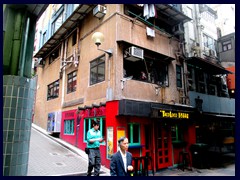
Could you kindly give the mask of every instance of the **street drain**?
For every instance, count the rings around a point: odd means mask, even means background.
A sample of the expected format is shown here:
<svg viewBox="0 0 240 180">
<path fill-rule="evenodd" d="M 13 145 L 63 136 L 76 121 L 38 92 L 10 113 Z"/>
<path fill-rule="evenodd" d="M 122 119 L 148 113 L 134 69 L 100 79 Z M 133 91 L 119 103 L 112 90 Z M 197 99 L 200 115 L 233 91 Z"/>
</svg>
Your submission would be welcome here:
<svg viewBox="0 0 240 180">
<path fill-rule="evenodd" d="M 54 152 L 49 154 L 55 156 L 60 154 L 57 154 L 59 153 Z"/>
<path fill-rule="evenodd" d="M 65 164 L 61 162 L 55 162 L 54 164 L 58 166 L 65 166 Z"/>
</svg>

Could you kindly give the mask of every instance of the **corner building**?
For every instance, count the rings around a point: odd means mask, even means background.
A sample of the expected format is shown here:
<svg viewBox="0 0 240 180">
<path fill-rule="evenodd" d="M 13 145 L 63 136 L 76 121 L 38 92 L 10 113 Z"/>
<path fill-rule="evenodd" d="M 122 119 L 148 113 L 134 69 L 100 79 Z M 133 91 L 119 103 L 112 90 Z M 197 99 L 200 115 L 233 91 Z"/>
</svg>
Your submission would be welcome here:
<svg viewBox="0 0 240 180">
<path fill-rule="evenodd" d="M 92 4 L 65 4 L 63 5 L 50 5 L 45 14 L 41 29 L 40 48 L 35 54 L 36 61 L 35 65 L 38 81 L 34 119 L 34 123 L 51 132 L 56 132 L 60 134 L 60 138 L 81 149 L 86 148 L 86 136 L 88 129 L 92 127 L 91 121 L 96 118 L 100 118 L 100 129 L 106 141 L 101 144 L 102 164 L 109 168 L 111 155 L 118 150 L 117 139 L 122 136 L 127 136 L 129 140 L 129 151 L 136 157 L 148 156 L 152 158 L 152 163 L 148 167 L 155 170 L 178 165 L 180 151 L 185 150 L 189 152 L 190 145 L 196 143 L 195 122 L 195 107 L 191 105 L 188 97 L 187 78 L 187 65 L 184 58 L 183 23 L 190 21 L 189 17 L 182 13 L 180 5 L 160 4 L 151 4 L 147 5 L 137 4 L 106 4 L 102 5 Z M 104 36 L 104 42 L 102 41 L 98 48 L 92 40 L 92 35 L 96 32 L 101 32 Z M 61 126 L 57 131 L 55 126 Z"/>
</svg>

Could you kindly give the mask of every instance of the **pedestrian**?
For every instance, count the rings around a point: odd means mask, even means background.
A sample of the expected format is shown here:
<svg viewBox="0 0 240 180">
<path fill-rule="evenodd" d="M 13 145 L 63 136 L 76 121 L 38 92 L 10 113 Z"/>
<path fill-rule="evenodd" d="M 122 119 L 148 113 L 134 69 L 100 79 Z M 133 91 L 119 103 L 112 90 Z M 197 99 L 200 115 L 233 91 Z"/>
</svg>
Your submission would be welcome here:
<svg viewBox="0 0 240 180">
<path fill-rule="evenodd" d="M 88 168 L 87 176 L 91 176 L 93 168 L 94 168 L 94 176 L 99 176 L 99 174 L 101 166 L 101 156 L 99 147 L 101 142 L 105 141 L 104 140 L 102 137 L 101 133 L 99 129 L 99 120 L 97 119 L 93 121 L 93 128 L 89 129 L 87 133 L 87 148 L 89 148 L 88 161 L 89 159 Z"/>
<path fill-rule="evenodd" d="M 111 158 L 110 167 L 110 175 L 113 176 L 130 176 L 133 171 L 132 160 L 132 155 L 131 153 L 127 151 L 129 143 L 128 142 L 128 138 L 124 137 L 122 137 L 118 140 L 118 144 L 120 148 L 118 152 L 114 153 Z"/>
</svg>

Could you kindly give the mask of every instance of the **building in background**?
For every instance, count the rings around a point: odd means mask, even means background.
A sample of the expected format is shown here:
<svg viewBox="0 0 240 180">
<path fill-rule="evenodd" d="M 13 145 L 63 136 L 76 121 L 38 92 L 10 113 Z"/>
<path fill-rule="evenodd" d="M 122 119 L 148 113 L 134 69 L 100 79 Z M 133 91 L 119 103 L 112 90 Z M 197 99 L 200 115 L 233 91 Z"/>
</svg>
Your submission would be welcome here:
<svg viewBox="0 0 240 180">
<path fill-rule="evenodd" d="M 219 31 L 220 36 L 224 36 L 235 32 L 235 4 L 211 4 L 210 8 L 211 7 L 217 13 L 216 26 L 219 28 L 220 32 Z"/>
<path fill-rule="evenodd" d="M 100 129 L 106 140 L 100 147 L 102 157 L 102 164 L 109 167 L 111 154 L 117 151 L 117 139 L 122 136 L 127 136 L 129 140 L 129 151 L 133 153 L 134 158 L 147 156 L 151 158 L 153 167 L 149 166 L 155 170 L 179 165 L 179 155 L 184 148 L 189 153 L 191 145 L 200 142 L 204 143 L 204 139 L 199 136 L 205 135 L 205 131 L 199 131 L 199 122 L 203 121 L 207 123 L 210 115 L 217 121 L 223 116 L 234 120 L 235 110 L 233 106 L 235 102 L 229 100 L 227 91 L 222 90 L 224 84 L 221 78 L 230 72 L 218 64 L 215 42 L 217 38 L 216 28 L 213 23 L 217 15 L 212 9 L 196 5 L 164 4 L 64 4 L 55 5 L 51 4 L 44 15 L 41 25 L 38 29 L 41 33 L 39 42 L 40 46 L 33 58 L 37 58 L 37 89 L 35 111 L 33 123 L 45 129 L 49 127 L 48 123 L 49 115 L 61 111 L 63 115 L 55 117 L 57 121 L 61 120 L 60 138 L 83 150 L 86 146 L 86 133 L 92 126 L 92 120 L 98 118 L 100 122 Z M 218 79 L 208 86 L 208 81 L 214 78 Z M 210 22 L 206 22 L 203 17 L 209 17 L 210 14 Z M 230 109 L 221 109 L 227 104 Z M 218 116 L 220 112 L 226 115 Z"/>
<path fill-rule="evenodd" d="M 218 43 L 217 41 L 218 49 L 218 56 L 222 66 L 226 68 L 228 70 L 234 73 L 232 74 L 228 74 L 226 78 L 227 78 L 227 84 L 229 95 L 231 98 L 235 98 L 235 32 L 218 38 Z"/>
<path fill-rule="evenodd" d="M 215 23 L 218 17 L 218 13 L 205 4 L 191 4 L 193 5 L 183 4 L 184 10 L 193 20 L 189 22 L 185 23 L 185 30 L 186 50 L 188 75 L 188 82 L 190 105 L 197 107 L 199 113 L 196 124 L 196 142 L 203 143 L 210 145 L 224 146 L 225 149 L 234 148 L 232 147 L 234 140 L 229 143 L 221 144 L 228 138 L 234 139 L 235 115 L 235 99 L 230 98 L 230 93 L 227 84 L 227 77 L 232 76 L 232 71 L 224 68 L 226 67 L 224 63 L 230 63 L 235 56 L 233 50 L 223 53 L 222 46 L 223 39 L 228 40 L 233 44 L 234 36 L 228 36 L 228 39 L 225 36 L 219 39 L 218 32 L 218 28 Z M 226 54 L 230 59 L 227 60 L 223 58 Z"/>
</svg>

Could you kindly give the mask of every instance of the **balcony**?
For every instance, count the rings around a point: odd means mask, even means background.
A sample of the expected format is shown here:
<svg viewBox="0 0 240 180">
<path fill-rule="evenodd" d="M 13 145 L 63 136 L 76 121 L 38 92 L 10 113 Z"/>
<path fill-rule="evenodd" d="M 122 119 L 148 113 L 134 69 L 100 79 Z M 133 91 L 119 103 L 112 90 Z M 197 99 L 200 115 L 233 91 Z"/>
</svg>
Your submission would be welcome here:
<svg viewBox="0 0 240 180">
<path fill-rule="evenodd" d="M 190 104 L 191 106 L 196 107 L 195 99 L 199 98 L 198 97 L 203 100 L 202 107 L 202 111 L 208 113 L 212 113 L 220 115 L 235 116 L 235 99 L 228 98 L 224 97 L 220 97 L 211 95 L 204 94 L 196 92 L 191 91 L 189 92 Z"/>
</svg>

